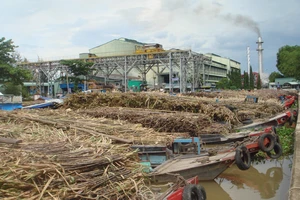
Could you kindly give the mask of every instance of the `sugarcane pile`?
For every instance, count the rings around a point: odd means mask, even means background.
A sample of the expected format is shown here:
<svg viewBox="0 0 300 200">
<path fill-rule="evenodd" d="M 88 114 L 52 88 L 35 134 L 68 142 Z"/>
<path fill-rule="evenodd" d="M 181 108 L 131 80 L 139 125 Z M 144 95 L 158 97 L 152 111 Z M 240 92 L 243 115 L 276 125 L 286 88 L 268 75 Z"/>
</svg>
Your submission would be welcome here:
<svg viewBox="0 0 300 200">
<path fill-rule="evenodd" d="M 253 91 L 241 90 L 237 91 L 231 90 L 226 90 L 211 92 L 195 92 L 183 94 L 185 96 L 201 97 L 214 98 L 228 99 L 232 99 L 236 98 L 237 99 L 241 99 L 245 98 L 246 95 L 250 95 L 259 97 L 260 100 L 265 101 L 272 99 L 276 99 L 277 98 L 281 95 L 294 95 L 297 93 L 291 91 L 283 90 L 261 89 L 263 90 L 251 90 Z"/>
<path fill-rule="evenodd" d="M 239 125 L 244 120 L 249 118 L 253 119 L 270 117 L 284 110 L 279 101 L 275 99 L 260 100 L 259 103 L 248 103 L 244 101 L 245 97 L 237 92 L 233 93 L 231 97 L 225 92 L 225 97 L 219 96 L 219 101 L 213 100 L 209 97 L 181 96 L 182 95 L 171 96 L 153 93 L 109 93 L 75 94 L 66 99 L 64 104 L 64 108 L 80 109 L 80 113 L 89 115 L 93 117 L 102 117 L 125 120 L 129 122 L 141 124 L 145 127 L 153 128 L 157 131 L 172 132 L 187 132 L 192 136 L 197 136 L 208 133 L 217 133 L 225 135 L 232 131 L 233 127 Z M 270 92 L 269 96 L 274 94 Z"/>
<path fill-rule="evenodd" d="M 62 131 L 68 133 L 68 131 L 72 131 L 76 130 L 76 135 L 88 135 L 91 137 L 98 137 L 100 136 L 108 138 L 114 142 L 130 144 L 159 144 L 163 145 L 171 141 L 177 137 L 189 137 L 189 134 L 185 132 L 160 132 L 156 131 L 151 128 L 145 128 L 140 125 L 142 124 L 134 124 L 121 120 L 113 120 L 105 118 L 95 118 L 87 115 L 83 115 L 81 112 L 68 110 L 64 111 L 60 110 L 49 110 L 20 110 L 16 112 L 6 114 L 5 119 L 15 120 L 20 122 L 20 126 L 33 123 L 40 125 L 46 125 L 58 132 Z M 31 134 L 29 129 L 21 127 L 21 132 Z M 29 140 L 29 139 L 26 134 L 24 139 Z"/>
<path fill-rule="evenodd" d="M 108 106 L 109 107 L 118 107 L 139 108 L 160 110 L 184 112 L 199 113 L 205 114 L 208 118 L 226 122 L 235 123 L 236 119 L 233 113 L 225 107 L 217 104 L 211 104 L 211 102 L 202 100 L 197 98 L 191 98 L 177 97 L 157 95 L 153 94 L 141 93 L 92 93 L 87 95 L 85 94 L 75 94 L 65 100 L 64 105 L 65 108 L 80 109 L 78 108 L 85 109 Z"/>
<path fill-rule="evenodd" d="M 204 133 L 217 133 L 228 134 L 234 125 L 238 124 L 242 115 L 258 118 L 273 115 L 283 110 L 278 100 L 272 100 L 274 94 L 265 92 L 257 104 L 244 103 L 245 94 L 235 93 L 230 94 L 225 92 L 215 97 L 211 96 L 170 96 L 162 94 L 134 93 L 94 94 L 74 94 L 66 99 L 63 107 L 56 110 L 45 109 L 41 110 L 18 110 L 11 112 L 0 112 L 0 198 L 5 199 L 154 199 L 153 194 L 145 184 L 147 180 L 143 175 L 143 167 L 139 164 L 137 154 L 130 148 L 131 144 L 169 145 L 174 138 L 181 137 L 199 136 Z M 1 138 L 6 138 L 19 139 L 12 143 L 1 143 Z"/>
<path fill-rule="evenodd" d="M 106 136 L 105 129 L 100 132 L 94 131 L 83 131 L 85 122 L 82 124 L 76 124 L 83 129 L 78 129 L 73 125 L 81 117 L 77 116 L 69 120 L 75 122 L 66 125 L 67 115 L 60 115 L 58 112 L 45 111 L 41 112 L 37 111 L 19 111 L 10 113 L 0 112 L 0 137 L 5 138 L 17 138 L 23 140 L 23 143 L 7 144 L 0 143 L 0 152 L 1 156 L 0 165 L 0 193 L 1 199 L 152 199 L 153 194 L 145 184 L 143 176 L 142 167 L 138 161 L 137 153 L 132 150 L 128 144 L 116 144 L 118 137 Z"/>
<path fill-rule="evenodd" d="M 111 107 L 98 107 L 100 108 L 78 110 L 77 114 L 78 113 L 89 116 L 99 118 L 103 117 L 116 120 L 123 120 L 132 123 L 137 124 L 141 124 L 145 127 L 152 128 L 156 131 L 161 132 L 167 132 L 172 133 L 177 132 L 188 133 L 190 137 L 199 136 L 202 134 L 208 134 L 221 133 L 225 135 L 229 132 L 229 128 L 223 124 L 214 122 L 211 118 L 204 114 L 183 112 L 169 111 L 164 111 L 147 109 Z"/>
</svg>

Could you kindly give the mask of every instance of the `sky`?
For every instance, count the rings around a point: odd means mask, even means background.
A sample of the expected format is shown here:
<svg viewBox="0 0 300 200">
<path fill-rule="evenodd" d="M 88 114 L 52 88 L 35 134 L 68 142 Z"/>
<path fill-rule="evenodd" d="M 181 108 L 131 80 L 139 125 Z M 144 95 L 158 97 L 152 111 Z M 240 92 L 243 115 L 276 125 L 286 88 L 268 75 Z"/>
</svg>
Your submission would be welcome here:
<svg viewBox="0 0 300 200">
<path fill-rule="evenodd" d="M 190 49 L 199 53 L 214 53 L 240 62 L 242 72 L 247 70 L 247 47 L 250 47 L 250 61 L 253 71 L 258 71 L 258 54 L 256 50 L 258 36 L 262 36 L 263 44 L 263 63 L 264 73 L 269 74 L 274 71 L 278 71 L 276 67 L 278 48 L 287 45 L 300 45 L 300 28 L 299 24 L 300 14 L 299 10 L 300 4 L 299 0 L 182 0 L 44 0 L 1 0 L 0 4 L 1 8 L 0 19 L 0 37 L 13 40 L 14 44 L 18 46 L 17 51 L 21 56 L 32 62 L 39 60 L 52 60 L 78 58 L 80 53 L 86 53 L 92 48 L 118 38 L 124 37 L 147 43 L 161 43 L 165 49 L 177 48 L 186 50 Z"/>
</svg>

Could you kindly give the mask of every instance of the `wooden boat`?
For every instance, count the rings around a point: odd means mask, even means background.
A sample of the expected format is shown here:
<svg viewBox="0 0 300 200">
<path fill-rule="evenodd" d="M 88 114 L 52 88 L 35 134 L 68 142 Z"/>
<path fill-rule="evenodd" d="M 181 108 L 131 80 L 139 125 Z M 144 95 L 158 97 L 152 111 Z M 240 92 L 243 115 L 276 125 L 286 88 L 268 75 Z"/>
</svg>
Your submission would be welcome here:
<svg viewBox="0 0 300 200">
<path fill-rule="evenodd" d="M 174 181 L 174 174 L 179 174 L 185 178 L 189 178 L 197 175 L 200 181 L 207 180 L 213 180 L 231 165 L 235 162 L 235 151 L 229 151 L 231 152 L 220 153 L 215 156 L 188 155 L 184 155 L 176 157 L 172 159 L 168 160 L 159 166 L 154 169 L 150 174 L 151 178 L 153 182 L 170 182 Z"/>
<path fill-rule="evenodd" d="M 267 126 L 269 127 L 265 127 L 263 130 L 259 131 L 244 130 L 239 132 L 232 133 L 226 136 L 219 134 L 218 133 L 215 137 L 214 134 L 201 134 L 200 137 L 203 144 L 224 144 L 233 143 L 239 141 L 241 141 L 248 137 L 262 133 L 267 133 L 272 132 L 272 126 Z"/>
<path fill-rule="evenodd" d="M 287 122 L 292 123 L 293 117 L 297 118 L 297 112 L 295 111 L 292 112 L 288 110 L 289 111 L 287 111 L 269 119 L 252 123 L 247 125 L 238 127 L 234 129 L 236 132 L 226 136 L 221 134 L 204 134 L 200 135 L 201 139 L 202 142 L 206 144 L 222 144 L 240 141 L 249 136 L 254 132 L 254 129 L 265 129 L 269 127 L 274 126 L 272 127 L 282 126 Z"/>
<path fill-rule="evenodd" d="M 282 126 L 286 124 L 287 122 L 291 125 L 293 124 L 292 123 L 296 121 L 297 117 L 297 111 L 295 110 L 291 111 L 289 110 L 285 112 L 277 115 L 271 118 L 266 120 L 262 120 L 246 125 L 238 127 L 234 129 L 236 132 L 226 136 L 221 134 L 201 134 L 200 137 L 202 142 L 206 144 L 221 144 L 230 143 L 238 141 L 242 141 L 242 140 L 247 137 L 252 135 L 250 134 L 253 133 L 255 129 L 265 129 L 272 126 L 275 127 Z"/>
<path fill-rule="evenodd" d="M 235 130 L 240 130 L 238 131 L 245 130 L 250 130 L 256 128 L 263 128 L 271 126 L 275 126 L 275 127 L 279 126 L 283 126 L 286 122 L 290 122 L 291 123 L 293 113 L 289 110 L 285 112 L 275 116 L 267 120 L 256 122 L 255 122 L 251 124 L 235 128 Z"/>
<path fill-rule="evenodd" d="M 200 138 L 196 137 L 193 137 L 189 138 L 180 138 L 174 139 L 174 140 L 171 147 L 169 147 L 162 145 L 132 145 L 131 148 L 138 151 L 138 154 L 141 162 L 145 167 L 145 171 L 152 171 L 152 168 L 154 168 L 160 165 L 166 161 L 178 155 L 193 154 L 204 156 L 209 154 L 204 150 L 200 151 L 201 149 L 200 144 L 201 146 Z"/>
<path fill-rule="evenodd" d="M 261 150 L 266 152 L 270 157 L 274 158 L 278 158 L 282 153 L 282 149 L 280 145 L 276 142 L 275 133 L 273 132 L 253 132 L 250 137 L 233 147 L 219 151 L 216 155 L 212 156 L 207 156 L 191 154 L 182 155 L 176 156 L 166 161 L 157 167 L 151 172 L 149 174 L 150 179 L 155 183 L 168 182 L 174 181 L 174 176 L 179 175 L 186 179 L 190 178 L 194 176 L 198 176 L 199 180 L 202 181 L 213 180 L 234 163 L 242 170 L 246 170 L 250 168 L 251 164 L 251 159 L 250 154 L 254 154 Z M 275 155 L 269 153 L 273 150 L 275 151 Z"/>
</svg>

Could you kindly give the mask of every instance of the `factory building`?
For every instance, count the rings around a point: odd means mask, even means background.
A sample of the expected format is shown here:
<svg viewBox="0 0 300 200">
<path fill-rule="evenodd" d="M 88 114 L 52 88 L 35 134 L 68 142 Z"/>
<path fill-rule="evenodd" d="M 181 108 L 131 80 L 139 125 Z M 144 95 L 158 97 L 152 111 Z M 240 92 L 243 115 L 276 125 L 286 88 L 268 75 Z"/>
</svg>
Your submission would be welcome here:
<svg viewBox="0 0 300 200">
<path fill-rule="evenodd" d="M 140 47 L 141 47 L 146 44 L 137 41 L 125 38 L 118 38 L 120 39 L 115 39 L 106 43 L 103 44 L 90 49 L 89 52 L 90 53 L 83 53 L 78 56 L 81 58 L 86 58 L 90 57 L 94 55 L 101 57 L 114 56 L 122 56 L 126 55 L 135 54 L 136 50 Z"/>
<path fill-rule="evenodd" d="M 228 58 L 222 57 L 219 55 L 211 53 L 204 54 L 207 55 L 205 56 L 211 57 L 213 62 L 222 64 L 226 66 L 226 67 L 227 72 L 225 73 L 230 73 L 232 71 L 240 70 L 240 62 L 238 62 L 232 59 Z"/>
<path fill-rule="evenodd" d="M 139 42 L 135 40 L 124 38 L 118 38 L 90 49 L 89 52 L 79 54 L 79 59 L 89 62 L 93 62 L 93 73 L 89 75 L 89 80 L 93 79 L 101 85 L 108 86 L 112 86 L 125 92 L 137 86 L 144 87 L 160 89 L 163 88 L 171 91 L 184 93 L 188 91 L 195 91 L 200 88 L 212 87 L 223 78 L 226 78 L 231 71 L 240 70 L 240 63 L 231 59 L 222 57 L 215 54 L 204 54 L 195 52 L 191 50 L 169 49 L 164 49 L 161 44 Z M 31 63 L 19 63 L 20 66 L 33 71 L 34 77 L 34 82 L 26 84 L 30 93 L 52 96 L 59 93 L 58 82 L 58 77 L 67 76 L 67 68 L 61 62 L 61 60 L 53 60 Z M 88 84 L 84 84 L 83 91 L 87 88 Z M 68 85 L 62 82 L 59 87 L 62 89 L 61 85 Z M 72 83 L 69 82 L 70 86 L 66 91 L 69 91 Z"/>
<path fill-rule="evenodd" d="M 225 58 L 215 54 L 211 53 L 205 55 L 207 60 L 203 65 L 199 72 L 200 73 L 199 80 L 202 86 L 213 86 L 220 80 L 227 77 L 227 74 L 234 70 L 240 70 L 240 63 L 229 58 Z M 78 56 L 81 58 L 86 58 L 95 56 L 98 57 L 123 56 L 141 53 L 141 49 L 146 46 L 152 44 L 141 42 L 135 40 L 124 38 L 119 38 L 108 42 L 90 49 L 88 53 L 83 53 Z M 169 74 L 170 70 L 167 68 L 160 73 L 156 73 L 150 69 L 146 75 L 145 80 L 147 81 L 148 87 L 153 88 L 158 88 L 165 87 L 170 83 Z M 179 73 L 180 69 L 175 67 L 172 71 L 173 72 L 172 83 L 174 88 L 179 87 L 178 77 L 181 75 Z M 129 75 L 138 79 L 142 79 L 143 77 L 139 70 L 135 69 L 131 70 Z M 159 48 L 154 48 L 164 51 L 176 51 L 176 49 L 166 50 L 160 44 Z M 97 75 L 102 77 L 101 71 Z M 111 76 L 115 76 L 112 73 Z M 148 51 L 151 52 L 151 49 Z"/>
</svg>

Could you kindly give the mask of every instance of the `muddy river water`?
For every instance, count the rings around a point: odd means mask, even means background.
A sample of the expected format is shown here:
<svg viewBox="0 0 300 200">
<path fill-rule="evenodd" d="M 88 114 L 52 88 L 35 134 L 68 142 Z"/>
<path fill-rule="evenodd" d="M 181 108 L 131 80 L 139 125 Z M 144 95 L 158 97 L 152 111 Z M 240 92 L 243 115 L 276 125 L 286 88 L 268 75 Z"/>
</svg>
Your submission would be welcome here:
<svg viewBox="0 0 300 200">
<path fill-rule="evenodd" d="M 249 170 L 243 171 L 240 170 L 234 165 L 221 174 L 218 178 L 213 181 L 201 182 L 200 184 L 205 188 L 207 195 L 207 200 L 258 200 L 262 199 L 279 200 L 286 200 L 288 197 L 288 193 L 290 182 L 291 171 L 292 161 L 293 160 L 292 156 L 288 156 L 283 159 L 277 160 L 266 160 L 256 163 L 252 163 L 252 166 Z"/>
</svg>

